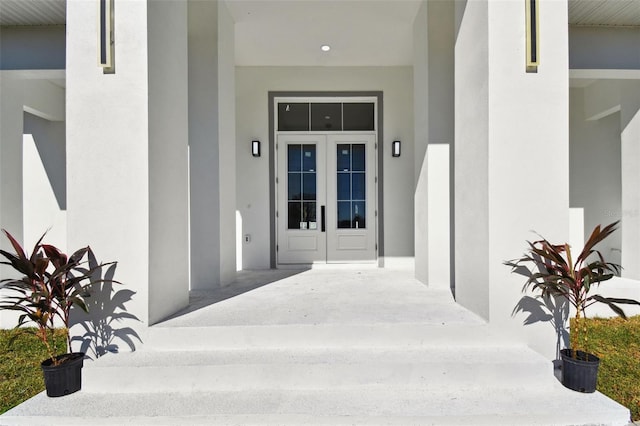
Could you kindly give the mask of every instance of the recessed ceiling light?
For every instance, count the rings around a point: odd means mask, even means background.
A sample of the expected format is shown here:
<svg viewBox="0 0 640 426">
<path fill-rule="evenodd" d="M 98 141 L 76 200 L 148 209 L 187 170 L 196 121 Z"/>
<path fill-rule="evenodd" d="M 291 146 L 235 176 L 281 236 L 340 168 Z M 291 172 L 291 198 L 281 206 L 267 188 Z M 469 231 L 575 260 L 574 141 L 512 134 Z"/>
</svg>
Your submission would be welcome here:
<svg viewBox="0 0 640 426">
<path fill-rule="evenodd" d="M 331 50 L 331 47 L 328 45 L 323 45 L 322 44 L 321 49 L 323 52 L 327 52 Z"/>
</svg>

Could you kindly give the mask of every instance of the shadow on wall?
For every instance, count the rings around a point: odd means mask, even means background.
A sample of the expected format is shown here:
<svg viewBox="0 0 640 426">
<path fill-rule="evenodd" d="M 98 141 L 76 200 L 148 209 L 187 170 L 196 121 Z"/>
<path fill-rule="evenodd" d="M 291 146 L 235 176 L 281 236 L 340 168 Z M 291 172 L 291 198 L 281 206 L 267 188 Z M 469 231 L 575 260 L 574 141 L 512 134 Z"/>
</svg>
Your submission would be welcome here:
<svg viewBox="0 0 640 426">
<path fill-rule="evenodd" d="M 39 154 L 42 165 L 47 176 L 60 210 L 66 210 L 66 169 L 66 153 L 65 130 L 65 123 L 49 121 L 26 112 L 24 114 L 24 133 L 32 135 L 34 143 Z"/>
<path fill-rule="evenodd" d="M 523 296 L 514 309 L 513 314 L 522 313 L 528 313 L 528 315 L 523 321 L 524 326 L 540 322 L 548 322 L 551 327 L 553 327 L 557 337 L 556 344 L 556 359 L 560 359 L 560 350 L 569 346 L 569 334 L 565 325 L 567 323 L 569 315 L 569 305 L 567 300 L 562 297 L 556 297 L 548 296 L 540 297 Z"/>
<path fill-rule="evenodd" d="M 566 298 L 559 296 L 543 295 L 533 296 L 523 296 L 516 305 L 511 313 L 513 317 L 520 313 L 527 313 L 528 315 L 523 321 L 523 325 L 529 325 L 537 323 L 547 323 L 554 329 L 556 336 L 556 348 L 555 352 L 556 362 L 560 359 L 560 350 L 569 346 L 569 333 L 566 326 L 569 317 L 570 307 L 569 302 Z M 513 260 L 504 262 L 505 265 L 512 268 L 512 273 L 525 277 L 527 283 L 532 280 L 534 273 L 544 272 L 542 264 L 538 264 L 538 269 L 533 271 Z M 527 284 L 524 285 L 523 292 L 527 289 Z"/>
<path fill-rule="evenodd" d="M 120 345 L 124 343 L 132 351 L 136 350 L 136 341 L 143 343 L 136 331 L 128 326 L 117 327 L 122 323 L 126 324 L 132 321 L 140 321 L 135 315 L 128 313 L 125 305 L 130 302 L 135 292 L 128 289 L 121 289 L 114 292 L 114 284 L 122 285 L 113 279 L 118 264 L 112 264 L 105 268 L 98 268 L 99 263 L 96 259 L 94 254 L 90 251 L 88 269 L 96 268 L 91 280 L 89 296 L 84 299 L 88 309 L 88 313 L 78 310 L 74 310 L 70 323 L 70 328 L 79 327 L 85 330 L 82 336 L 74 336 L 71 341 L 80 343 L 80 350 L 90 357 L 96 359 L 109 352 L 116 353 L 120 351 Z"/>
</svg>

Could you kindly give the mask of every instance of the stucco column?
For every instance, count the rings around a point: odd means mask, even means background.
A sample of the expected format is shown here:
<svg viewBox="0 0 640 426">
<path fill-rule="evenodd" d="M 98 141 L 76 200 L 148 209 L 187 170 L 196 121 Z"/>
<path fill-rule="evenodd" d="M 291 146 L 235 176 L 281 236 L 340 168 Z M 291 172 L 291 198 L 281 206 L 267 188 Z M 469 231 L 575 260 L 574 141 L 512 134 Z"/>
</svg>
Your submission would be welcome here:
<svg viewBox="0 0 640 426">
<path fill-rule="evenodd" d="M 450 286 L 450 246 L 451 230 L 449 217 L 450 211 L 450 175 L 449 152 L 453 143 L 453 122 L 454 2 L 437 0 L 423 1 L 414 22 L 414 104 L 415 118 L 414 122 L 415 148 L 415 266 L 416 278 L 430 285 Z"/>
<path fill-rule="evenodd" d="M 640 82 L 634 81 L 626 81 L 621 84 L 621 97 L 620 109 L 621 123 L 621 169 L 622 191 L 622 221 L 621 225 L 622 237 L 621 260 L 623 277 L 634 279 L 640 279 L 640 192 L 639 188 L 640 178 L 640 134 Z"/>
<path fill-rule="evenodd" d="M 566 1 L 539 0 L 540 66 L 537 73 L 526 73 L 525 68 L 525 2 L 475 0 L 456 3 L 457 34 L 455 52 L 455 290 L 457 301 L 487 319 L 497 327 L 513 330 L 515 338 L 531 343 L 535 348 L 551 358 L 555 355 L 555 334 L 552 326 L 547 323 L 521 328 L 524 316 L 518 315 L 512 318 L 512 311 L 522 296 L 523 277 L 512 274 L 502 262 L 520 256 L 526 247 L 525 240 L 537 237 L 529 231 L 535 230 L 553 241 L 569 241 L 568 37 Z"/>
<path fill-rule="evenodd" d="M 414 245 L 415 275 L 417 279 L 424 283 L 428 284 L 429 280 L 428 243 L 428 183 L 427 155 L 429 120 L 428 98 L 429 94 L 428 86 L 429 76 L 428 68 L 429 64 L 428 33 L 428 4 L 426 0 L 421 2 L 421 6 L 414 21 L 413 50 L 414 106 L 414 169 L 415 179 L 414 202 Z"/>
<path fill-rule="evenodd" d="M 23 226 L 22 215 L 23 211 L 22 174 L 22 142 L 24 113 L 23 108 L 23 82 L 19 79 L 8 76 L 5 72 L 0 72 L 0 201 L 0 226 L 10 232 L 13 236 L 22 242 L 23 234 Z M 4 248 L 10 247 L 4 236 L 0 236 L 1 240 L 0 246 Z"/>
<path fill-rule="evenodd" d="M 9 76 L 0 70 L 0 227 L 6 229 L 22 243 L 23 237 L 23 225 L 22 216 L 23 212 L 22 157 L 23 111 L 23 103 L 22 82 Z M 7 311 L 0 311 L 0 327 L 7 328 L 15 326 L 18 316 Z M 9 267 L 1 266 L 0 271 L 0 278 L 16 275 Z M 0 234 L 0 247 L 11 252 L 11 246 L 5 236 Z"/>
<path fill-rule="evenodd" d="M 191 0 L 188 3 L 189 31 L 188 57 L 189 67 L 189 142 L 190 170 L 191 288 L 196 289 L 212 289 L 232 282 L 235 276 L 236 265 L 235 216 L 236 205 L 235 138 L 235 91 L 234 24 L 224 2 Z"/>
<path fill-rule="evenodd" d="M 188 282 L 187 145 L 188 141 L 187 68 L 187 7 L 185 1 L 135 1 L 115 2 L 114 30 L 115 74 L 104 73 L 97 63 L 98 3 L 81 0 L 68 0 L 67 5 L 67 65 L 66 69 L 68 238 L 70 250 L 90 243 L 100 261 L 119 261 L 114 277 L 136 293 L 126 308 L 142 322 L 131 322 L 132 327 L 154 323 L 188 304 Z"/>
</svg>

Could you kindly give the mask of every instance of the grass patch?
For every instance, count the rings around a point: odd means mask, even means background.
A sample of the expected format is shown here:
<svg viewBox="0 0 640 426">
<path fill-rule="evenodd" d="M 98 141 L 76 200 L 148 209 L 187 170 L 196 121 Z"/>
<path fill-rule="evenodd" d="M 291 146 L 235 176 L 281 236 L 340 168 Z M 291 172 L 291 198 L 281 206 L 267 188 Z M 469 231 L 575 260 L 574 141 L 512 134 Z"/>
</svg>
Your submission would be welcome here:
<svg viewBox="0 0 640 426">
<path fill-rule="evenodd" d="M 44 382 L 40 364 L 44 359 L 48 358 L 45 347 L 37 337 L 31 333 L 21 330 L 10 329 L 12 330 L 0 330 L 0 414 L 4 412 L 44 390 Z M 55 338 L 56 353 L 66 353 L 65 333 L 61 330 L 57 330 Z"/>
<path fill-rule="evenodd" d="M 627 321 L 620 318 L 604 319 L 596 318 L 587 320 L 587 330 L 588 338 L 587 351 L 596 354 L 601 360 L 598 376 L 597 390 L 629 408 L 634 421 L 640 420 L 640 316 L 630 317 Z"/>
</svg>

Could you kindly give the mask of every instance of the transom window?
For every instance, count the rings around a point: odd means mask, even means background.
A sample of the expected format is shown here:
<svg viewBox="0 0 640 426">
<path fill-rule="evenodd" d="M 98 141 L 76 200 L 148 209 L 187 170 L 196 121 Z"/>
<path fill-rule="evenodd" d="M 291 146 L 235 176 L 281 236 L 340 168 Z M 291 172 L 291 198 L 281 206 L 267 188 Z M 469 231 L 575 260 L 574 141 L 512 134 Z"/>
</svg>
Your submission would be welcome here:
<svg viewBox="0 0 640 426">
<path fill-rule="evenodd" d="M 278 131 L 320 131 L 324 132 L 331 131 L 375 131 L 375 110 L 373 102 L 312 103 L 298 102 L 280 102 L 278 106 Z"/>
</svg>

